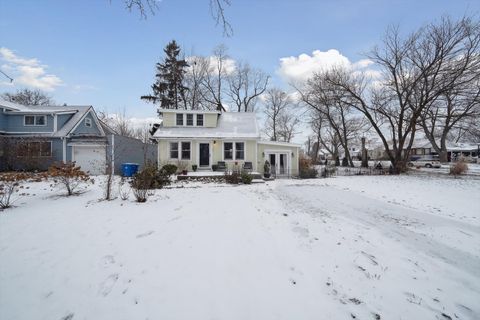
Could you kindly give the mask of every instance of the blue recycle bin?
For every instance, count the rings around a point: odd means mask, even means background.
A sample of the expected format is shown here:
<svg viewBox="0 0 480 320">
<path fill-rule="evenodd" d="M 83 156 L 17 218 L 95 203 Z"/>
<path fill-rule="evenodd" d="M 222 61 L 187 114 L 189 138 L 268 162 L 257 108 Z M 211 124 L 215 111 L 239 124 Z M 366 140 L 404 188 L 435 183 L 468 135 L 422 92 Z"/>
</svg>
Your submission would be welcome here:
<svg viewBox="0 0 480 320">
<path fill-rule="evenodd" d="M 139 164 L 135 163 L 123 163 L 121 166 L 122 171 L 122 175 L 125 177 L 131 177 L 137 173 L 138 172 Z"/>
</svg>

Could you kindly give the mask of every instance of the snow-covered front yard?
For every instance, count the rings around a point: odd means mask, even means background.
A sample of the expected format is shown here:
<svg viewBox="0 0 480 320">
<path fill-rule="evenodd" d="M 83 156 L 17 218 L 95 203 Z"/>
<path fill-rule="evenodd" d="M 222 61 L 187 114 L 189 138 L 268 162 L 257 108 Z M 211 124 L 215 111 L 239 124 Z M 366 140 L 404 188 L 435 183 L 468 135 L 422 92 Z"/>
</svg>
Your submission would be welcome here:
<svg viewBox="0 0 480 320">
<path fill-rule="evenodd" d="M 184 183 L 185 188 L 159 190 L 144 204 L 121 200 L 101 201 L 102 192 L 98 182 L 84 194 L 68 198 L 56 196 L 47 182 L 29 183 L 28 195 L 21 196 L 13 208 L 0 213 L 0 319 L 69 319 L 263 319 L 480 319 L 480 180 L 425 176 L 359 176 L 312 180 L 282 180 L 247 186 L 229 186 L 221 184 Z"/>
</svg>

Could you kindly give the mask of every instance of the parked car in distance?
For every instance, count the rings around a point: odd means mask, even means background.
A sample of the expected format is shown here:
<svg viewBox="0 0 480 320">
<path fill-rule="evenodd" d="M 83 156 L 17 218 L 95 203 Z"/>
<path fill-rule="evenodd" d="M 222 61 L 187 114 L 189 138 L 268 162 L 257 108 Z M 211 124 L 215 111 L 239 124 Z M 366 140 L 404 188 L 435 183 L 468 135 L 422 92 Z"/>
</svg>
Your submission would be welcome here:
<svg viewBox="0 0 480 320">
<path fill-rule="evenodd" d="M 413 167 L 417 167 L 434 168 L 441 168 L 441 164 L 438 160 L 437 158 L 429 158 L 415 157 L 411 157 L 410 161 L 407 166 Z"/>
</svg>

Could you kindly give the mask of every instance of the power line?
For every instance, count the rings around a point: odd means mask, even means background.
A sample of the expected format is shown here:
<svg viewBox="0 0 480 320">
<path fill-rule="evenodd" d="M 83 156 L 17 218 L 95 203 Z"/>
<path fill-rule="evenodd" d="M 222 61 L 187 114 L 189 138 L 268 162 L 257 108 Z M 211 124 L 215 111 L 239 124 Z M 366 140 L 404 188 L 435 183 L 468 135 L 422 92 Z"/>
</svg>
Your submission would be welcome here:
<svg viewBox="0 0 480 320">
<path fill-rule="evenodd" d="M 9 76 L 4 72 L 0 69 L 0 73 L 1 73 L 10 80 L 10 83 L 12 83 L 14 79 Z"/>
</svg>

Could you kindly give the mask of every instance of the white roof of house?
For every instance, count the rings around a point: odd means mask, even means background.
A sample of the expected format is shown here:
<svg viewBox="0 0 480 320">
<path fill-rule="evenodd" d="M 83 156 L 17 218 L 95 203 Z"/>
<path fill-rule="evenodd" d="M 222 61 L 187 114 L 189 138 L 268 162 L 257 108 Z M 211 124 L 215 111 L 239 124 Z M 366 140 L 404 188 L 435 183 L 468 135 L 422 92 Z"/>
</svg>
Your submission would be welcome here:
<svg viewBox="0 0 480 320">
<path fill-rule="evenodd" d="M 226 112 L 219 115 L 217 126 L 213 128 L 201 127 L 160 127 L 155 133 L 153 137 L 158 139 L 173 138 L 243 138 L 251 138 L 253 139 L 260 138 L 260 134 L 255 113 L 248 112 L 246 113 Z"/>
<path fill-rule="evenodd" d="M 269 145 L 280 146 L 297 147 L 301 147 L 301 144 L 297 144 L 293 143 L 278 141 L 273 141 L 261 140 L 263 141 L 259 141 L 258 144 Z"/>
<path fill-rule="evenodd" d="M 215 110 L 194 110 L 176 109 L 158 109 L 158 112 L 161 113 L 199 113 L 204 114 L 206 113 L 221 114 L 221 111 Z"/>
<path fill-rule="evenodd" d="M 0 98 L 0 107 L 3 107 L 11 110 L 20 111 L 24 110 L 29 107 L 22 105 L 8 101 L 4 100 Z"/>
</svg>

